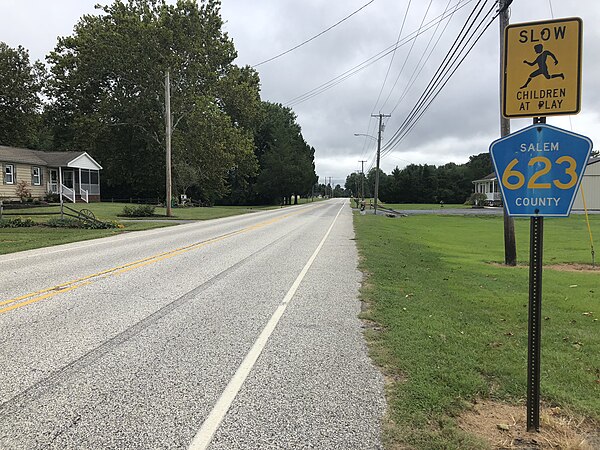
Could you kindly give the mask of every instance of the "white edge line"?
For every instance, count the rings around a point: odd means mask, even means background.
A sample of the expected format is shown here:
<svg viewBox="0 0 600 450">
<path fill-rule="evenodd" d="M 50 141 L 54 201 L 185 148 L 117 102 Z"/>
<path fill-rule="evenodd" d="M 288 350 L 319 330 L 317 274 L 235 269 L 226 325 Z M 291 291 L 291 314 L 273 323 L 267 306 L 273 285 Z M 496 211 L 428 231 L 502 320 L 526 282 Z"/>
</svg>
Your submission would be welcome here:
<svg viewBox="0 0 600 450">
<path fill-rule="evenodd" d="M 345 202 L 336 215 L 325 235 L 312 255 L 275 311 L 228 384 L 215 405 L 190 444 L 187 450 L 206 450 L 234 400 L 261 353 L 298 288 L 323 246 L 345 205 Z"/>
</svg>

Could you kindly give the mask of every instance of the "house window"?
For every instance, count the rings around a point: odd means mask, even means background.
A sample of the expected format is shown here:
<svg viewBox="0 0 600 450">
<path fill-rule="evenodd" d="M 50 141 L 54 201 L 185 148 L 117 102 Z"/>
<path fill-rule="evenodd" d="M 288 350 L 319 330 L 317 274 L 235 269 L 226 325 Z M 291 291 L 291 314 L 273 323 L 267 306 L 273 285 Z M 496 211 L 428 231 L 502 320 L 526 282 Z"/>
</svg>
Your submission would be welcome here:
<svg viewBox="0 0 600 450">
<path fill-rule="evenodd" d="M 5 176 L 4 181 L 5 179 L 5 184 L 14 184 L 14 165 L 12 164 L 7 164 L 5 167 Z"/>
<path fill-rule="evenodd" d="M 37 186 L 41 185 L 41 171 L 40 167 L 33 167 L 32 170 L 32 184 L 36 186 Z"/>
<path fill-rule="evenodd" d="M 85 169 L 82 169 L 81 172 L 81 184 L 90 184 L 90 171 Z"/>
<path fill-rule="evenodd" d="M 94 184 L 95 185 L 99 184 L 99 182 L 98 171 L 92 170 L 90 172 L 90 184 Z"/>
</svg>

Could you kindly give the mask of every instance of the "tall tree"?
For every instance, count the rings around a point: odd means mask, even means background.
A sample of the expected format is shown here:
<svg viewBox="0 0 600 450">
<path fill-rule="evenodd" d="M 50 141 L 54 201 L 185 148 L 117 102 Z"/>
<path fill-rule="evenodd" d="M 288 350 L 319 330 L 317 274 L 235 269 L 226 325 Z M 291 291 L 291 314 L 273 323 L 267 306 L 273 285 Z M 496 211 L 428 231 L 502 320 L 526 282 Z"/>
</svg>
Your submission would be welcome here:
<svg viewBox="0 0 600 450">
<path fill-rule="evenodd" d="M 41 112 L 42 102 L 41 97 L 43 80 L 45 73 L 44 66 L 39 62 L 31 63 L 28 51 L 20 45 L 15 49 L 10 47 L 5 43 L 0 41 L 0 144 L 5 145 L 39 148 L 40 144 Z"/>
<path fill-rule="evenodd" d="M 256 153 L 260 166 L 260 172 L 256 181 L 256 190 L 262 201 L 288 203 L 292 195 L 308 194 L 317 180 L 314 163 L 314 148 L 309 146 L 305 141 L 301 133 L 301 129 L 296 120 L 296 116 L 290 109 L 278 104 L 263 102 L 264 111 L 263 120 L 257 130 L 255 138 Z"/>
<path fill-rule="evenodd" d="M 259 104 L 258 75 L 250 68 L 241 69 L 232 64 L 236 54 L 233 43 L 223 31 L 219 0 L 180 0 L 172 6 L 163 0 L 115 0 L 111 5 L 100 7 L 101 15 L 84 15 L 76 25 L 72 36 L 60 38 L 55 49 L 48 57 L 52 74 L 48 94 L 52 101 L 49 112 L 53 125 L 55 143 L 58 148 L 90 151 L 104 166 L 104 193 L 124 193 L 157 196 L 163 193 L 165 167 L 164 148 L 164 73 L 169 68 L 171 76 L 171 108 L 173 116 L 173 160 L 175 185 L 180 194 L 192 189 L 210 203 L 227 192 L 227 181 L 231 171 L 238 171 L 238 177 L 251 176 L 256 168 L 250 131 L 244 128 L 253 121 Z"/>
</svg>

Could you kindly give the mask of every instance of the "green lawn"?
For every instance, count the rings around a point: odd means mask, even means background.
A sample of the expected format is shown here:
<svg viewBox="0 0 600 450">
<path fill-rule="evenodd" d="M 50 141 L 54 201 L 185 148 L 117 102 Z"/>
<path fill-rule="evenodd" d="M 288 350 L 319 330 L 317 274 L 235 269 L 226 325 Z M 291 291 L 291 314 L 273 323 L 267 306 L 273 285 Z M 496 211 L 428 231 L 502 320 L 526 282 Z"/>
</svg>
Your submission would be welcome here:
<svg viewBox="0 0 600 450">
<path fill-rule="evenodd" d="M 155 207 L 155 216 L 147 218 L 152 220 L 161 219 L 207 220 L 254 212 L 261 210 L 280 208 L 277 206 L 217 206 L 213 207 L 176 207 L 172 208 L 172 217 L 166 217 L 166 207 Z M 98 202 L 87 204 L 86 203 L 66 204 L 69 208 L 77 210 L 88 209 L 92 211 L 99 220 L 122 220 L 128 218 L 120 216 L 125 206 L 135 206 L 135 204 L 123 203 Z M 44 221 L 51 217 L 56 217 L 51 215 L 38 215 L 41 213 L 53 213 L 55 214 L 59 212 L 59 206 L 55 206 L 4 210 L 8 215 L 5 217 L 14 217 L 15 213 L 22 217 L 30 217 L 37 221 Z"/>
<path fill-rule="evenodd" d="M 174 208 L 172 218 L 166 218 L 166 208 L 155 208 L 156 217 L 142 218 L 151 220 L 144 222 L 127 222 L 127 218 L 119 217 L 124 207 L 131 204 L 125 203 L 86 203 L 68 204 L 69 207 L 76 210 L 87 209 L 91 210 L 98 219 L 105 221 L 115 220 L 124 223 L 124 229 L 93 230 L 40 227 L 20 228 L 0 228 L 0 254 L 9 253 L 26 250 L 114 235 L 120 233 L 173 225 L 172 222 L 158 222 L 157 219 L 207 220 L 255 212 L 262 210 L 281 208 L 277 206 L 253 206 L 249 207 L 229 206 Z M 26 218 L 30 216 L 35 222 L 44 223 L 49 219 L 59 217 L 56 213 L 60 211 L 58 206 L 5 210 L 5 219 L 17 217 Z M 13 213 L 19 213 L 16 217 Z"/>
<path fill-rule="evenodd" d="M 383 207 L 392 209 L 397 210 L 434 210 L 448 208 L 449 209 L 454 209 L 471 208 L 471 206 L 462 204 L 444 204 L 443 208 L 439 204 L 382 204 Z"/>
<path fill-rule="evenodd" d="M 380 216 L 355 214 L 357 241 L 362 258 L 361 267 L 369 275 L 362 289 L 362 297 L 371 305 L 364 318 L 379 324 L 367 333 L 373 357 L 393 381 L 387 392 L 392 426 L 387 431 L 385 437 L 388 447 L 428 449 L 455 448 L 486 448 L 480 441 L 463 433 L 456 425 L 456 418 L 474 399 L 485 398 L 522 405 L 526 396 L 529 219 L 516 220 L 518 255 L 522 266 L 511 268 L 498 265 L 503 259 L 502 217 L 416 216 L 392 219 Z M 542 372 L 541 389 L 543 401 L 600 423 L 600 322 L 600 272 L 570 272 L 546 269 L 543 278 Z M 587 229 L 583 215 L 565 219 L 545 219 L 545 264 L 589 263 L 591 259 Z M 600 238 L 600 217 L 592 216 L 592 231 Z"/>
<path fill-rule="evenodd" d="M 92 239 L 103 237 L 111 236 L 131 231 L 135 231 L 172 225 L 168 223 L 132 223 L 127 225 L 122 229 L 81 229 L 51 228 L 38 226 L 23 228 L 0 228 L 0 254 L 11 253 L 26 250 Z"/>
</svg>

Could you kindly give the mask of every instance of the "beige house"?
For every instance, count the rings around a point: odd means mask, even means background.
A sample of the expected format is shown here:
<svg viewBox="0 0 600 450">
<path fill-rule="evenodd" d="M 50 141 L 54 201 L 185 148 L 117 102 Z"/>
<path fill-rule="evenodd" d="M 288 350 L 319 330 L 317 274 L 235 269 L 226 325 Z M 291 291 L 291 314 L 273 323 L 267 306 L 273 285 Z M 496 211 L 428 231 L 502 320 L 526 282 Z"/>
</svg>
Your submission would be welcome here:
<svg viewBox="0 0 600 450">
<path fill-rule="evenodd" d="M 81 201 L 87 202 L 100 200 L 100 185 L 99 172 L 102 168 L 92 157 L 85 152 L 48 152 L 4 146 L 0 146 L 0 170 L 2 174 L 2 181 L 0 185 L 0 200 L 19 200 L 16 190 L 18 182 L 25 182 L 27 188 L 31 193 L 32 197 L 40 199 L 45 197 L 49 194 L 62 194 L 63 199 L 74 202 Z"/>
</svg>

